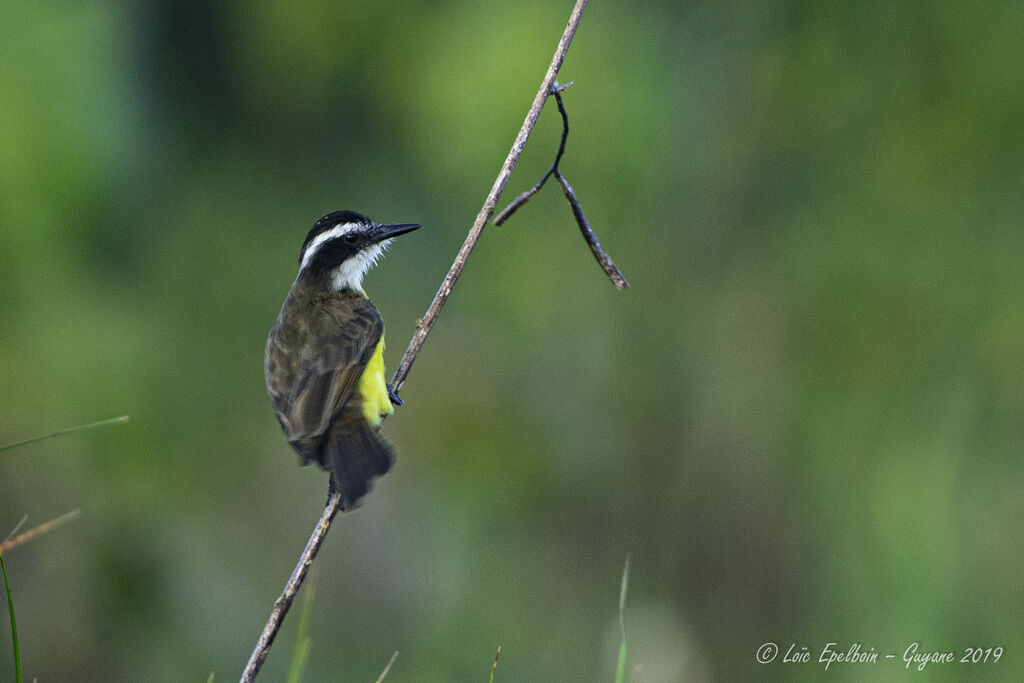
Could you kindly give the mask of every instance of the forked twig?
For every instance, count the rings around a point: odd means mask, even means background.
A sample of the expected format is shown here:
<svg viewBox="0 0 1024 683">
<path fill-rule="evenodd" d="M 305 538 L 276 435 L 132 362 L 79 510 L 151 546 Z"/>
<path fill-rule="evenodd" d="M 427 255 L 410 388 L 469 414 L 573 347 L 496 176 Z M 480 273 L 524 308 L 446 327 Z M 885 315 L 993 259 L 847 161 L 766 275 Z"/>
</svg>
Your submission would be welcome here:
<svg viewBox="0 0 1024 683">
<path fill-rule="evenodd" d="M 560 93 L 571 86 L 573 81 L 565 84 L 552 83 L 550 94 L 554 95 L 563 121 L 563 127 L 559 147 L 554 161 L 549 169 L 533 187 L 517 196 L 508 206 L 497 215 L 493 221 L 494 225 L 499 226 L 507 220 L 517 209 L 523 205 L 535 194 L 540 190 L 551 175 L 558 172 L 558 165 L 564 152 L 569 131 L 568 119 Z"/>
<path fill-rule="evenodd" d="M 493 214 L 498 201 L 535 125 L 578 27 L 588 0 L 577 0 L 541 85 L 492 187 L 451 267 L 423 318 L 419 322 L 408 347 L 398 365 L 391 383 L 392 390 L 397 396 L 425 340 L 450 294 L 487 222 Z M 341 494 L 336 492 L 331 494 L 312 534 L 280 597 L 276 600 L 273 609 L 241 676 L 242 683 L 247 683 L 254 680 L 266 658 L 277 632 L 301 585 L 341 505 Z"/>
<path fill-rule="evenodd" d="M 550 176 L 554 176 L 562 187 L 563 193 L 569 203 L 578 226 L 588 246 L 601 267 L 614 285 L 619 289 L 625 289 L 630 286 L 623 275 L 603 248 L 586 218 L 573 188 L 559 170 L 559 163 L 564 153 L 569 130 L 568 117 L 561 94 L 573 82 L 563 85 L 552 83 L 551 93 L 555 98 L 563 123 L 563 128 L 559 147 L 554 161 L 550 168 L 533 187 L 517 196 L 508 206 L 495 217 L 494 224 L 501 225 L 519 208 L 541 189 Z"/>
</svg>

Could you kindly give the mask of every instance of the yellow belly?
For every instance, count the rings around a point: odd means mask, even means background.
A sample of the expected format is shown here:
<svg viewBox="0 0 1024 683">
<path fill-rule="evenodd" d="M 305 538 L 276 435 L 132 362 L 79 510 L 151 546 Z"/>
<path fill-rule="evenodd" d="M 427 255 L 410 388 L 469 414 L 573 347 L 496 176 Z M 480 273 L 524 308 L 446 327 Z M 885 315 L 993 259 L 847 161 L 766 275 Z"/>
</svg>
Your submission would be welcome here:
<svg viewBox="0 0 1024 683">
<path fill-rule="evenodd" d="M 364 416 L 368 423 L 374 426 L 380 426 L 383 416 L 393 414 L 394 410 L 387 389 L 383 353 L 385 345 L 383 331 L 381 337 L 373 354 L 366 366 L 360 378 L 357 388 L 357 392 L 362 401 L 362 405 Z"/>
</svg>

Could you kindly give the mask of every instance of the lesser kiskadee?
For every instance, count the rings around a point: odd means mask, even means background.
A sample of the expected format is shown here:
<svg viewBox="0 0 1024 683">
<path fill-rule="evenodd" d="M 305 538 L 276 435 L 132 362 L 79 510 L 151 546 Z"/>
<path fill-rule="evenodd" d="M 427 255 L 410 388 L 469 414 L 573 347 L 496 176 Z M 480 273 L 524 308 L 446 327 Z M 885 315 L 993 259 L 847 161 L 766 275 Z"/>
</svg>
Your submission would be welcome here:
<svg viewBox="0 0 1024 683">
<path fill-rule="evenodd" d="M 335 211 L 318 220 L 308 234 L 300 252 L 299 271 L 268 339 L 265 354 L 265 381 L 278 420 L 288 440 L 305 465 L 314 460 L 330 473 L 331 490 L 341 492 L 343 510 L 353 509 L 368 491 L 372 480 L 390 470 L 395 453 L 379 432 L 383 417 L 393 412 L 393 402 L 401 404 L 385 381 L 383 357 L 384 339 L 382 319 L 362 288 L 363 277 L 395 237 L 419 228 L 417 224 L 381 225 L 354 211 Z"/>
</svg>

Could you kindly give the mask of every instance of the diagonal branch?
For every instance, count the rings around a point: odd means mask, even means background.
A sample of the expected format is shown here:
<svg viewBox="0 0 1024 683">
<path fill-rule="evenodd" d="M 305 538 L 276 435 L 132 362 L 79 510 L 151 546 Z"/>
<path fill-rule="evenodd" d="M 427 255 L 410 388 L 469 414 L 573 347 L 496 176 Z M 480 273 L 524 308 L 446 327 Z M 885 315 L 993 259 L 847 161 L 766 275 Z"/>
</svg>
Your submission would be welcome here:
<svg viewBox="0 0 1024 683">
<path fill-rule="evenodd" d="M 333 492 L 328 500 L 327 504 L 280 597 L 276 600 L 269 618 L 259 638 L 240 680 L 244 683 L 253 682 L 268 654 L 271 646 L 284 618 L 304 580 L 335 516 L 340 509 L 341 497 L 340 492 Z"/>
<path fill-rule="evenodd" d="M 544 78 L 523 123 L 490 191 L 453 263 L 425 315 L 420 321 L 407 349 L 399 363 L 391 383 L 392 390 L 397 396 L 425 340 L 450 294 L 487 222 L 493 214 L 498 201 L 534 127 L 557 76 L 589 0 L 577 0 Z M 280 597 L 276 600 L 272 611 L 241 677 L 241 683 L 248 683 L 255 680 L 286 614 L 299 590 L 341 504 L 341 494 L 336 492 L 331 494 L 312 534 Z"/>
<path fill-rule="evenodd" d="M 418 353 L 435 322 L 464 266 L 469 255 L 480 237 L 487 222 L 493 214 L 498 201 L 521 154 L 555 82 L 557 75 L 577 29 L 588 0 L 577 0 L 565 30 L 543 80 L 511 149 L 452 266 L 423 318 L 419 322 L 415 333 L 397 368 L 391 383 L 396 393 L 400 390 Z"/>
</svg>

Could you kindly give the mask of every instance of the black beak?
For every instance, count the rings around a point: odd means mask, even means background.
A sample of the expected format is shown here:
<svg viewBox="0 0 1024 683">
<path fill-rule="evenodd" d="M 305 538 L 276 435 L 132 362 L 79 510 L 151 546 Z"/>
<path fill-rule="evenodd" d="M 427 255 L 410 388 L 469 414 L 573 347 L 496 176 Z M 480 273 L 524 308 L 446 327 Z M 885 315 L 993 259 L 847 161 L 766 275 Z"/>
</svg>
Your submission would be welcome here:
<svg viewBox="0 0 1024 683">
<path fill-rule="evenodd" d="M 417 229 L 422 227 L 418 224 L 405 223 L 407 224 L 402 224 L 382 225 L 377 228 L 373 236 L 373 242 L 379 242 L 388 239 L 390 239 Z"/>
</svg>

